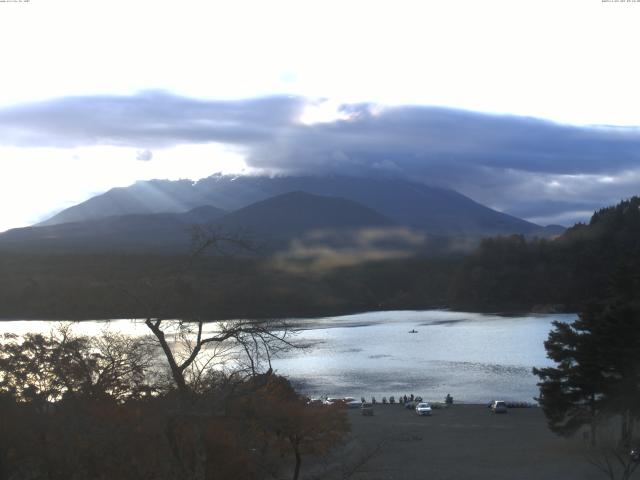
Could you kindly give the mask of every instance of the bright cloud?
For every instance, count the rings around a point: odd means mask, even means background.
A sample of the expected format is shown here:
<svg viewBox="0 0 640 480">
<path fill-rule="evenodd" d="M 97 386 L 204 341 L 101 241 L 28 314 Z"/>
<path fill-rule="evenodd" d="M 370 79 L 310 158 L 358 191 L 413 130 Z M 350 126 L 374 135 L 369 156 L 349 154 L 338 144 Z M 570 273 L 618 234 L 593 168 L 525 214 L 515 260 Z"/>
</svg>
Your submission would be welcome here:
<svg viewBox="0 0 640 480">
<path fill-rule="evenodd" d="M 522 2 L 506 0 L 413 1 L 332 0 L 301 2 L 297 0 L 213 2 L 186 0 L 180 2 L 56 0 L 0 3 L 0 40 L 4 46 L 0 82 L 0 200 L 14 207 L 0 217 L 0 229 L 25 224 L 112 187 L 150 178 L 197 178 L 214 173 L 253 170 L 395 174 L 447 185 L 497 208 L 532 219 L 576 218 L 592 208 L 639 191 L 638 128 L 640 65 L 634 61 L 639 40 L 640 4 L 577 0 Z M 590 125 L 613 125 L 599 128 L 577 128 Z"/>
<path fill-rule="evenodd" d="M 130 147 L 98 146 L 70 148 L 52 148 L 48 147 L 32 148 L 0 147 L 0 164 L 4 169 L 0 179 L 0 203 L 9 207 L 4 209 L 0 218 L 0 231 L 36 223 L 63 209 L 74 205 L 114 187 L 130 185 L 136 181 L 163 178 L 175 180 L 183 178 L 202 178 L 215 172 L 228 173 L 239 173 L 253 171 L 245 166 L 242 154 L 216 144 L 178 146 L 157 150 L 150 161 L 142 162 L 135 159 L 139 152 Z M 12 165 L 8 170 L 6 164 Z"/>
<path fill-rule="evenodd" d="M 0 152 L 0 157 L 15 162 L 21 157 L 22 168 L 35 162 L 28 171 L 48 170 L 48 178 L 63 191 L 73 192 L 73 184 L 85 194 L 150 178 L 201 178 L 215 172 L 260 172 L 306 174 L 395 175 L 447 186 L 500 210 L 529 219 L 564 218 L 619 200 L 621 194 L 633 194 L 640 184 L 640 129 L 568 126 L 538 119 L 411 105 L 382 107 L 372 104 L 339 104 L 288 96 L 280 96 L 228 101 L 192 99 L 162 92 L 147 92 L 137 95 L 71 97 L 0 108 L 0 144 L 13 145 Z"/>
</svg>

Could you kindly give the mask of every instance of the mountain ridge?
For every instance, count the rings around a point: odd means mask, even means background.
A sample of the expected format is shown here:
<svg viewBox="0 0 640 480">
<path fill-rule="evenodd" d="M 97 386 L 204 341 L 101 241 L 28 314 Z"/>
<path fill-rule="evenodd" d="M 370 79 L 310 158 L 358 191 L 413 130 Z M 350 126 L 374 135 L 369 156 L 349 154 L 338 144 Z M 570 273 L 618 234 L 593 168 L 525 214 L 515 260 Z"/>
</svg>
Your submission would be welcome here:
<svg viewBox="0 0 640 480">
<path fill-rule="evenodd" d="M 195 224 L 204 224 L 218 231 L 232 232 L 242 230 L 246 236 L 266 244 L 270 244 L 270 250 L 287 248 L 289 242 L 295 238 L 302 238 L 305 234 L 316 231 L 329 231 L 354 230 L 371 227 L 395 227 L 395 222 L 372 210 L 353 201 L 335 197 L 326 197 L 300 192 L 288 192 L 250 205 L 231 213 L 210 205 L 197 207 L 184 213 L 165 213 L 117 215 L 90 220 L 12 229 L 0 235 L 0 248 L 30 250 L 102 252 L 123 252 L 154 251 L 160 253 L 184 254 L 188 251 L 192 240 L 191 231 Z"/>
<path fill-rule="evenodd" d="M 294 191 L 272 197 L 252 204 L 230 213 L 221 219 L 217 226 L 228 229 L 242 228 L 250 224 L 255 233 L 265 236 L 277 236 L 282 233 L 286 236 L 297 235 L 314 230 L 398 226 L 393 221 L 375 211 L 363 206 L 357 202 L 339 197 L 325 197 L 300 191 Z"/>
<path fill-rule="evenodd" d="M 252 204 L 287 192 L 298 191 L 330 197 L 339 197 L 357 202 L 385 216 L 399 224 L 440 235 L 492 235 L 520 233 L 530 235 L 546 235 L 544 227 L 489 208 L 455 191 L 398 178 L 378 177 L 352 177 L 343 175 L 323 176 L 229 176 L 216 174 L 195 182 L 187 180 L 172 181 L 156 180 L 136 183 L 128 187 L 115 188 L 61 212 L 37 225 L 48 225 L 123 214 L 142 213 L 184 212 L 202 205 L 214 205 L 228 211 L 234 211 Z"/>
</svg>

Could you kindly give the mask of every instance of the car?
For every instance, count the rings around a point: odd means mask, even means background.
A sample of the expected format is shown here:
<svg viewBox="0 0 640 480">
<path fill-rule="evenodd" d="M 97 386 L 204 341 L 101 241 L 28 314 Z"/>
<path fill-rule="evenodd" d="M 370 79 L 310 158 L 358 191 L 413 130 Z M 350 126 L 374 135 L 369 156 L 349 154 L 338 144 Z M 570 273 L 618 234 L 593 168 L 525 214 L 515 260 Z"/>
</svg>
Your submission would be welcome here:
<svg viewBox="0 0 640 480">
<path fill-rule="evenodd" d="M 501 401 L 497 400 L 495 402 L 494 400 L 490 406 L 490 409 L 495 413 L 507 413 L 507 406 L 505 401 Z"/>
<path fill-rule="evenodd" d="M 373 416 L 374 414 L 373 408 L 373 404 L 369 403 L 362 403 L 361 408 L 360 406 L 362 415 L 367 416 Z"/>
<path fill-rule="evenodd" d="M 343 398 L 339 397 L 327 397 L 325 401 L 325 405 L 334 405 L 345 406 L 347 405 L 347 401 Z"/>
<path fill-rule="evenodd" d="M 419 415 L 424 416 L 422 415 L 427 416 L 431 415 L 431 411 L 432 411 L 431 407 L 429 403 L 423 402 L 421 402 L 416 405 L 415 410 L 416 414 Z"/>
<path fill-rule="evenodd" d="M 361 401 L 353 400 L 351 401 L 347 401 L 346 404 L 347 408 L 353 409 L 361 407 L 362 403 Z"/>
</svg>

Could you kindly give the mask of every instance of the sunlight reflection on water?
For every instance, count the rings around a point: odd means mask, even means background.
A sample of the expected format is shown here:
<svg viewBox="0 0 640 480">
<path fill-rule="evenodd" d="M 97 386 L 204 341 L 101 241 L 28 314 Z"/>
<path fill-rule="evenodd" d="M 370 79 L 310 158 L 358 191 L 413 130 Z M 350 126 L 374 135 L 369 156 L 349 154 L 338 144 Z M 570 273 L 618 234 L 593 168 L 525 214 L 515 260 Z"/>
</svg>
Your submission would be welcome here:
<svg viewBox="0 0 640 480">
<path fill-rule="evenodd" d="M 537 395 L 536 378 L 531 373 L 532 366 L 550 365 L 543 344 L 554 320 L 572 322 L 576 315 L 534 315 L 511 317 L 447 311 L 412 311 L 374 312 L 306 321 L 297 340 L 313 346 L 302 353 L 294 352 L 274 362 L 276 369 L 290 377 L 300 390 L 312 395 L 368 397 L 375 395 L 378 401 L 385 396 L 415 393 L 429 400 L 442 400 L 448 392 L 460 401 L 484 403 L 499 397 L 506 400 L 531 401 Z"/>
<path fill-rule="evenodd" d="M 295 350 L 274 361 L 276 371 L 289 377 L 301 392 L 312 395 L 368 397 L 375 395 L 378 400 L 385 396 L 415 393 L 429 400 L 441 400 L 449 392 L 459 401 L 484 403 L 498 397 L 505 400 L 530 401 L 537 395 L 536 378 L 531 373 L 531 367 L 549 365 L 543 345 L 554 320 L 569 322 L 575 320 L 576 315 L 534 315 L 510 317 L 438 310 L 424 311 L 405 311 L 371 312 L 353 315 L 312 319 L 291 320 L 300 330 L 295 342 L 310 346 L 303 350 Z M 79 334 L 96 335 L 107 326 L 111 329 L 132 335 L 145 335 L 149 333 L 143 322 L 128 320 L 87 321 L 74 324 L 74 331 Z M 40 321 L 0 321 L 0 333 L 49 332 L 56 322 Z M 204 330 L 214 332 L 216 324 L 210 324 Z"/>
</svg>

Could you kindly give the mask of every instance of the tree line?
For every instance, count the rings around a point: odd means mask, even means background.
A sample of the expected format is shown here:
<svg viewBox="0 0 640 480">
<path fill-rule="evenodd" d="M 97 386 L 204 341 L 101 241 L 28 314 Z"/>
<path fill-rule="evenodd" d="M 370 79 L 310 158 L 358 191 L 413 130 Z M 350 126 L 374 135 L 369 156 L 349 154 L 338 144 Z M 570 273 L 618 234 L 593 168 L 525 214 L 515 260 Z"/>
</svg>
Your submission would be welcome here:
<svg viewBox="0 0 640 480">
<path fill-rule="evenodd" d="M 640 465 L 640 438 L 637 433 L 640 420 L 640 272 L 638 260 L 640 240 L 640 200 L 633 198 L 616 206 L 596 212 L 588 226 L 578 226 L 568 232 L 558 248 L 576 247 L 572 254 L 581 260 L 587 297 L 583 300 L 578 319 L 570 323 L 556 322 L 545 344 L 548 356 L 556 364 L 552 367 L 532 369 L 539 378 L 540 396 L 538 400 L 545 413 L 550 430 L 562 436 L 570 437 L 581 431 L 588 437 L 592 448 L 589 461 L 610 479 L 629 479 Z M 576 261 L 569 255 L 568 262 Z"/>
<path fill-rule="evenodd" d="M 339 445 L 349 430 L 345 411 L 338 406 L 311 405 L 295 391 L 286 379 L 275 374 L 269 367 L 269 357 L 288 343 L 284 333 L 272 325 L 242 322 L 227 322 L 208 334 L 202 334 L 204 325 L 153 318 L 147 320 L 152 335 L 133 337 L 106 330 L 98 336 L 75 335 L 67 324 L 48 334 L 4 335 L 0 347 L 0 479 L 228 479 L 299 478 L 303 456 L 322 456 Z"/>
<path fill-rule="evenodd" d="M 263 257 L 204 257 L 187 274 L 177 273 L 188 260 L 188 256 L 4 254 L 0 252 L 0 319 L 30 319 L 35 318 L 59 320 L 126 318 L 143 318 L 148 312 L 143 305 L 125 292 L 135 292 L 139 298 L 160 293 L 166 299 L 163 314 L 179 318 L 189 315 L 194 305 L 185 299 L 182 290 L 199 291 L 199 307 L 204 316 L 211 319 L 246 318 L 309 317 L 367 310 L 440 307 L 447 304 L 447 287 L 451 273 L 457 264 L 448 260 L 415 258 L 376 261 L 327 269 L 317 269 L 298 264 L 292 266 Z"/>
<path fill-rule="evenodd" d="M 299 347 L 293 341 L 296 332 L 284 321 L 249 319 L 206 322 L 203 307 L 206 291 L 193 282 L 192 272 L 198 263 L 200 250 L 185 264 L 168 267 L 164 275 L 149 276 L 135 289 L 120 288 L 119 294 L 145 314 L 141 320 L 149 335 L 134 337 L 107 330 L 94 337 L 75 335 L 67 324 L 47 334 L 6 335 L 0 341 L 0 479 L 181 479 L 198 480 L 229 479 L 300 478 L 303 455 L 324 455 L 339 444 L 350 430 L 345 411 L 338 406 L 313 405 L 270 367 L 272 358 L 285 350 Z M 175 320 L 170 309 L 176 295 L 185 308 L 179 320 Z M 207 248 L 216 244 L 218 238 L 208 238 L 202 245 Z"/>
<path fill-rule="evenodd" d="M 625 265 L 640 266 L 640 199 L 636 197 L 596 212 L 588 224 L 577 224 L 555 239 L 532 239 L 517 235 L 485 238 L 471 254 L 457 254 L 378 259 L 320 268 L 312 261 L 289 262 L 263 255 L 224 256 L 202 256 L 187 276 L 180 275 L 181 288 L 200 289 L 201 309 L 211 318 L 242 318 L 307 317 L 367 310 L 448 307 L 461 310 L 514 312 L 553 311 L 576 312 L 602 294 L 615 270 Z M 178 266 L 189 260 L 186 256 L 140 255 L 79 255 L 0 252 L 0 317 L 64 319 L 143 317 L 146 313 L 136 301 L 122 295 L 123 291 L 144 292 L 150 279 L 154 279 L 154 289 L 163 291 L 170 313 L 178 318 L 188 314 L 191 305 L 176 287 Z"/>
<path fill-rule="evenodd" d="M 468 256 L 452 278 L 448 296 L 450 304 L 454 307 L 484 311 L 524 311 L 551 309 L 568 312 L 578 312 L 594 299 L 602 298 L 608 289 L 613 275 L 621 268 L 640 268 L 640 197 L 634 197 L 619 204 L 596 212 L 588 224 L 577 224 L 555 239 L 526 239 L 519 235 L 484 239 L 476 251 Z"/>
</svg>

